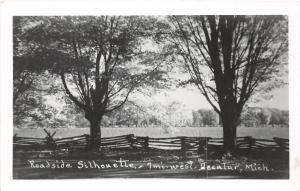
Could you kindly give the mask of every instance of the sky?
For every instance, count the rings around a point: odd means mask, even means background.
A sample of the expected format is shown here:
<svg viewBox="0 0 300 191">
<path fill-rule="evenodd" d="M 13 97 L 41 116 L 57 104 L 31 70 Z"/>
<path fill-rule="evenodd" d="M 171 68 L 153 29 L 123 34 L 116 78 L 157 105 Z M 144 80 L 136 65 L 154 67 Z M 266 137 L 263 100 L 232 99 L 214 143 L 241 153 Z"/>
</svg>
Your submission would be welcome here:
<svg viewBox="0 0 300 191">
<path fill-rule="evenodd" d="M 178 89 L 170 90 L 165 90 L 153 96 L 149 101 L 153 100 L 165 104 L 172 103 L 170 102 L 176 101 L 180 102 L 185 105 L 188 109 L 196 110 L 201 108 L 212 109 L 212 108 L 205 98 L 200 92 L 198 89 L 192 89 L 176 88 Z M 273 95 L 272 98 L 268 98 L 254 103 L 248 103 L 250 107 L 251 106 L 265 107 L 276 108 L 284 110 L 288 110 L 289 108 L 289 95 L 288 86 L 286 86 L 281 88 L 272 90 L 269 95 Z"/>
<path fill-rule="evenodd" d="M 170 89 L 165 89 L 147 98 L 143 97 L 149 102 L 154 101 L 162 103 L 164 105 L 170 104 L 171 102 L 176 101 L 180 102 L 186 106 L 186 108 L 193 110 L 204 109 L 212 109 L 211 105 L 210 105 L 206 99 L 200 92 L 200 90 L 195 87 L 177 88 L 174 86 Z M 262 107 L 275 108 L 283 110 L 289 110 L 289 98 L 288 73 L 281 77 L 286 84 L 286 85 L 274 89 L 262 96 L 259 96 L 259 92 L 250 98 L 247 103 L 249 106 L 256 107 Z M 172 77 L 177 79 L 184 80 L 189 79 L 189 75 L 176 71 L 172 71 Z M 253 101 L 253 97 L 255 97 L 256 101 Z M 287 67 L 285 70 L 288 71 Z"/>
</svg>

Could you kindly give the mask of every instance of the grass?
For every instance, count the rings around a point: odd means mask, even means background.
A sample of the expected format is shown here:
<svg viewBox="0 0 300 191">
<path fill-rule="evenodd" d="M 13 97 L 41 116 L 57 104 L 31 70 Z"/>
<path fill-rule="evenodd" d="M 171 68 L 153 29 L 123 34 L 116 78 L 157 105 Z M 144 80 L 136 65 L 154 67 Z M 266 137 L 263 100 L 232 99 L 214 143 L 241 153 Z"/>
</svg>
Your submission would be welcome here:
<svg viewBox="0 0 300 191">
<path fill-rule="evenodd" d="M 266 158 L 258 158 L 249 156 L 227 157 L 222 157 L 215 159 L 210 157 L 200 156 L 184 159 L 181 154 L 174 151 L 162 151 L 152 150 L 145 152 L 141 150 L 129 149 L 122 149 L 103 153 L 86 151 L 78 152 L 72 152 L 65 156 L 58 156 L 54 157 L 48 156 L 34 156 L 34 153 L 18 152 L 14 153 L 14 158 L 13 179 L 61 179 L 84 178 L 194 178 L 232 178 L 237 179 L 241 178 L 246 179 L 287 179 L 289 175 L 288 159 L 282 159 L 274 157 L 270 160 L 266 160 Z M 32 168 L 28 161 L 33 161 L 37 164 L 46 164 L 45 160 L 52 164 L 56 164 L 60 165 L 63 159 L 65 165 L 70 164 L 73 168 Z M 120 165 L 116 168 L 90 167 L 90 166 L 79 168 L 79 161 L 84 161 L 86 164 L 96 162 L 99 166 L 102 164 L 111 164 L 116 163 Z M 244 167 L 247 165 L 254 165 L 263 163 L 269 170 L 255 170 Z M 203 164 L 214 166 L 222 166 L 226 164 L 226 168 L 211 170 L 213 169 L 202 169 Z M 127 161 L 127 167 L 121 166 L 119 160 Z M 228 169 L 229 166 L 237 166 L 241 167 L 237 169 Z M 134 167 L 129 167 L 131 163 Z M 165 168 L 161 168 L 162 164 Z"/>
</svg>

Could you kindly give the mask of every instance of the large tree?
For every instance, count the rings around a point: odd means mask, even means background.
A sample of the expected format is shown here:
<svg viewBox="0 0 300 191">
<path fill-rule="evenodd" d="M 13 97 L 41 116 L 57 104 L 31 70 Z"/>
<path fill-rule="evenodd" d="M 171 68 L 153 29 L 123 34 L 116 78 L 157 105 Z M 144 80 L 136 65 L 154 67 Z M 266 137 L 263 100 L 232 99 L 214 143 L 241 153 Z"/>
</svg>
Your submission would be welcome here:
<svg viewBox="0 0 300 191">
<path fill-rule="evenodd" d="M 159 68 L 164 61 L 158 52 L 161 50 L 153 44 L 152 38 L 154 33 L 155 23 L 155 19 L 149 17 L 123 16 L 99 16 L 95 17 L 89 16 L 72 17 L 66 16 L 64 17 L 31 17 L 32 23 L 26 26 L 27 42 L 35 44 L 39 47 L 35 52 L 36 61 L 51 68 L 53 72 L 60 76 L 64 90 L 69 99 L 81 109 L 85 113 L 85 117 L 90 123 L 90 142 L 91 148 L 97 148 L 101 142 L 101 134 L 100 127 L 101 121 L 104 115 L 123 106 L 132 92 L 141 90 L 145 85 L 160 85 L 159 80 L 163 79 L 163 73 Z"/>
<path fill-rule="evenodd" d="M 196 85 L 215 111 L 220 115 L 223 126 L 224 147 L 225 151 L 233 152 L 236 141 L 236 129 L 239 123 L 241 113 L 245 104 L 254 93 L 261 89 L 262 85 L 276 77 L 280 72 L 282 64 L 286 63 L 287 41 L 287 19 L 282 16 L 212 16 L 173 16 L 169 17 L 167 31 L 162 32 L 176 50 L 176 54 L 180 55 L 180 59 L 189 73 L 191 78 L 189 82 Z"/>
</svg>

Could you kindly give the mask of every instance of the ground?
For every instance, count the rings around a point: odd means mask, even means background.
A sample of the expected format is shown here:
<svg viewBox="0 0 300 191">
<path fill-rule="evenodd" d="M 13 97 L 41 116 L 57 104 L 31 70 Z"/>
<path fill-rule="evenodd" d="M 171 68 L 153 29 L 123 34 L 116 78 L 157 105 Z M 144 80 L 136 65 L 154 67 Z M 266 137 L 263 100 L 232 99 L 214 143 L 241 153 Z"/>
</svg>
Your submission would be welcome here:
<svg viewBox="0 0 300 191">
<path fill-rule="evenodd" d="M 127 149 L 92 151 L 85 150 L 68 152 L 63 150 L 55 153 L 48 151 L 43 151 L 25 152 L 21 150 L 14 151 L 13 176 L 14 179 L 54 179 L 77 178 L 183 178 L 232 178 L 285 179 L 289 178 L 289 164 L 288 153 L 273 153 L 255 152 L 242 151 L 234 156 L 211 152 L 197 155 L 184 156 L 178 151 L 153 150 L 145 151 L 141 149 Z M 133 133 L 138 136 L 160 137 L 183 136 L 200 136 L 221 137 L 222 129 L 215 127 L 197 128 L 171 128 L 167 129 L 159 128 L 102 128 L 102 136 L 109 137 Z M 252 136 L 256 138 L 262 138 L 271 139 L 275 137 L 288 138 L 288 128 L 277 128 L 265 127 L 263 128 L 238 128 L 238 136 Z M 88 129 L 66 129 L 50 129 L 51 132 L 58 131 L 54 138 L 88 134 Z M 18 136 L 33 137 L 45 137 L 45 132 L 41 129 L 13 129 Z"/>
<path fill-rule="evenodd" d="M 241 178 L 262 179 L 286 179 L 289 177 L 288 168 L 288 159 L 274 159 L 270 160 L 252 157 L 246 155 L 229 158 L 220 157 L 220 159 L 209 156 L 196 156 L 188 158 L 184 158 L 178 153 L 165 151 L 159 152 L 156 151 L 144 152 L 140 150 L 132 150 L 128 150 L 111 151 L 104 154 L 87 152 L 73 153 L 69 155 L 55 157 L 48 155 L 40 156 L 35 156 L 31 154 L 15 153 L 14 158 L 14 164 L 13 179 L 57 179 L 90 178 L 194 178 L 233 178 L 237 179 Z"/>
</svg>

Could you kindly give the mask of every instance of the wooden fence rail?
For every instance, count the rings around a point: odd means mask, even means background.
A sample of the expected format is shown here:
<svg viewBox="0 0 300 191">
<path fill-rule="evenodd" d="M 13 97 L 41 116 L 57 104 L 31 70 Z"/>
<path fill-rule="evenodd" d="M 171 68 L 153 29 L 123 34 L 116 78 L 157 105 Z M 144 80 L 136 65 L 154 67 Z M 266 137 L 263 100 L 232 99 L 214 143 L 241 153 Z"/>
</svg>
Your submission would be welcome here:
<svg viewBox="0 0 300 191">
<path fill-rule="evenodd" d="M 141 149 L 146 151 L 153 150 L 175 150 L 184 154 L 188 152 L 194 152 L 200 154 L 209 151 L 220 151 L 223 146 L 223 138 L 199 137 L 186 137 L 186 136 L 162 138 L 155 138 L 138 136 L 134 136 L 134 134 L 125 135 L 112 137 L 107 137 L 101 138 L 101 147 L 104 148 L 117 149 L 122 148 Z M 13 140 L 14 149 L 16 150 L 20 149 L 25 150 L 56 150 L 65 149 L 69 150 L 86 149 L 89 145 L 89 135 L 85 135 L 61 138 L 54 139 L 55 132 L 51 133 L 45 130 L 46 136 L 45 138 L 18 137 L 15 133 Z M 289 152 L 289 140 L 281 138 L 275 137 L 271 140 L 263 139 L 258 139 L 249 136 L 245 137 L 237 137 L 236 142 L 237 149 L 241 150 L 245 150 L 249 152 L 254 151 L 272 151 Z"/>
</svg>

